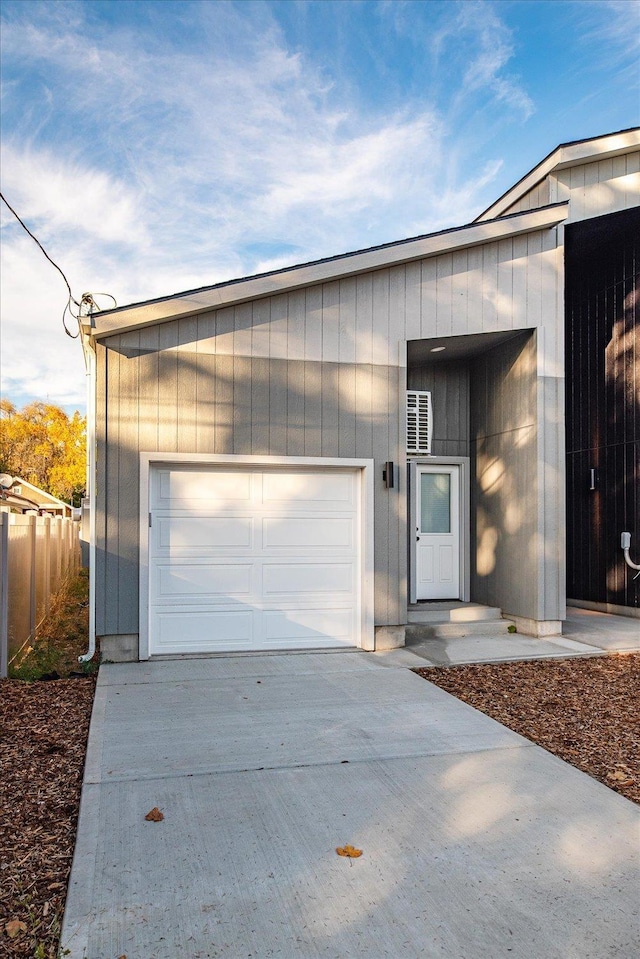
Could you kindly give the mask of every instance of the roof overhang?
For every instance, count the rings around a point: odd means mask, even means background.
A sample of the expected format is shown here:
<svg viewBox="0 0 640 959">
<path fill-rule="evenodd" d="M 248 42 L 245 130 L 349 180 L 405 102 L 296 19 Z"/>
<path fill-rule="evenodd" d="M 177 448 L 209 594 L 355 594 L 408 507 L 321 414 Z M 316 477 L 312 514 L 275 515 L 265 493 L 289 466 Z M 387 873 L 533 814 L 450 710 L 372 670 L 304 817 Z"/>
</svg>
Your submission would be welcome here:
<svg viewBox="0 0 640 959">
<path fill-rule="evenodd" d="M 534 210 L 480 223 L 475 223 L 449 230 L 250 277 L 230 281 L 205 288 L 98 313 L 86 318 L 85 333 L 98 339 L 197 314 L 305 287 L 464 249 L 527 233 L 550 229 L 562 222 L 568 216 L 568 203 L 563 202 Z"/>
<path fill-rule="evenodd" d="M 582 165 L 626 154 L 634 150 L 640 149 L 640 127 L 591 139 L 562 144 L 555 149 L 540 163 L 476 218 L 475 223 L 491 220 L 501 216 L 523 196 L 531 190 L 551 173 L 570 167 Z"/>
</svg>

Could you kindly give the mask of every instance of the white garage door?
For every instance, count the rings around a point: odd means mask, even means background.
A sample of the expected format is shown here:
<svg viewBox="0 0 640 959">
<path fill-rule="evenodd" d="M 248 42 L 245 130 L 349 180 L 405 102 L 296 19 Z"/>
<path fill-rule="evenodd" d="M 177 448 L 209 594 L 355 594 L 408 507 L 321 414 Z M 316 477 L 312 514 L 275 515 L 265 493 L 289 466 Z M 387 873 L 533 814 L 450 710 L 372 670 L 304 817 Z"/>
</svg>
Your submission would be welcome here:
<svg viewBox="0 0 640 959">
<path fill-rule="evenodd" d="M 150 493 L 149 610 L 150 655 L 229 651 L 336 647 L 360 645 L 360 586 L 361 568 L 359 472 L 354 470 L 222 468 L 184 468 L 170 466 L 152 468 Z"/>
</svg>

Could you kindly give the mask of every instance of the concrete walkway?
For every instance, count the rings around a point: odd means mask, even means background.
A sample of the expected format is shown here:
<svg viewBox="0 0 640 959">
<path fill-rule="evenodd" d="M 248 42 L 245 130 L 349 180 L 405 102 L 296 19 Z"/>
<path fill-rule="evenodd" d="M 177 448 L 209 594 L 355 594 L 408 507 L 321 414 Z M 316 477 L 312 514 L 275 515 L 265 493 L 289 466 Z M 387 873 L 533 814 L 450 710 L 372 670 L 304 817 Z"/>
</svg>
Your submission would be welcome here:
<svg viewBox="0 0 640 959">
<path fill-rule="evenodd" d="M 413 668 L 527 660 L 597 656 L 640 651 L 640 619 L 610 615 L 569 607 L 563 627 L 563 635 L 537 639 L 519 634 L 491 634 L 488 622 L 486 635 L 449 638 L 434 638 L 412 643 L 404 648 L 374 654 L 382 661 L 392 665 Z"/>
<path fill-rule="evenodd" d="M 640 879 L 640 817 L 636 805 L 407 670 L 366 652 L 227 657 L 101 667 L 90 736 L 78 836 L 62 936 L 62 952 L 71 959 L 191 959 L 280 957 L 284 959 L 444 957 L 451 959 L 630 959 L 638 954 L 640 935 L 636 912 Z M 334 849 L 349 842 L 364 852 L 355 861 L 338 857 Z M 155 805 L 165 814 L 162 822 L 146 822 L 144 816 Z"/>
</svg>

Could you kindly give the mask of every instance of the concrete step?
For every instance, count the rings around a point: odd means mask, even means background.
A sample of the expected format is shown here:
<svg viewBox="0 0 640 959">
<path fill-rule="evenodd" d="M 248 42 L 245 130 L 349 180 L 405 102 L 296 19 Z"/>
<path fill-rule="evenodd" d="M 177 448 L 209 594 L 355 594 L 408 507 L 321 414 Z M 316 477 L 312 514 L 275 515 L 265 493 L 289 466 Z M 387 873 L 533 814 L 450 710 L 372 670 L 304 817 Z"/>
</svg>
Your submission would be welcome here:
<svg viewBox="0 0 640 959">
<path fill-rule="evenodd" d="M 509 634 L 509 627 L 514 625 L 511 621 L 504 619 L 499 620 L 467 622 L 413 623 L 409 623 L 406 628 L 406 644 L 409 645 L 427 640 L 459 638 L 470 636 L 489 636 L 493 637 Z"/>
<path fill-rule="evenodd" d="M 460 603 L 448 605 L 443 603 L 427 604 L 413 604 L 408 606 L 408 623 L 413 624 L 464 623 L 483 622 L 496 622 L 501 620 L 501 609 L 472 603 Z"/>
</svg>

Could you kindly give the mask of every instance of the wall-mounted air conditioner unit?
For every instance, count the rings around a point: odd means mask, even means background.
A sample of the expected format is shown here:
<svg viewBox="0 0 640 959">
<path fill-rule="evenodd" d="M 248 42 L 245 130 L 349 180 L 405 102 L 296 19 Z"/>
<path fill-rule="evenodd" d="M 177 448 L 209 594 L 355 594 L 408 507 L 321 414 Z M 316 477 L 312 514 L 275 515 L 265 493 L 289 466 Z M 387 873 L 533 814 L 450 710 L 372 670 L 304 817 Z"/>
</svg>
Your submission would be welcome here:
<svg viewBox="0 0 640 959">
<path fill-rule="evenodd" d="M 407 454 L 431 454 L 431 448 L 433 425 L 433 416 L 431 391 L 407 391 Z"/>
</svg>

